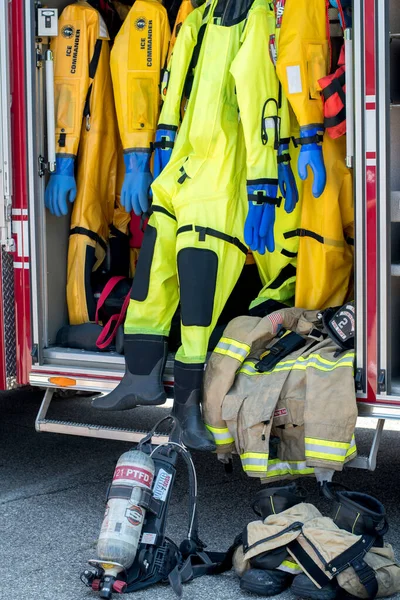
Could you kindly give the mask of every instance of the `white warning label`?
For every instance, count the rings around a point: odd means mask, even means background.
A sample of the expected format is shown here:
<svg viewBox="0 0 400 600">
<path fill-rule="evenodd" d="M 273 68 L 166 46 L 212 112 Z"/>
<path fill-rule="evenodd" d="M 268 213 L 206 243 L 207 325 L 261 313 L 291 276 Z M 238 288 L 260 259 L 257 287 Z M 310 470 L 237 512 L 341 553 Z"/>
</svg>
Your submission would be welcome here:
<svg viewBox="0 0 400 600">
<path fill-rule="evenodd" d="M 171 474 L 162 469 L 159 470 L 154 486 L 153 494 L 154 498 L 163 501 L 165 501 L 171 482 Z"/>
<path fill-rule="evenodd" d="M 156 541 L 156 534 L 154 533 L 145 532 L 142 536 L 141 543 L 149 544 L 150 545 L 154 545 Z"/>
<path fill-rule="evenodd" d="M 289 94 L 294 94 L 301 93 L 302 89 L 301 72 L 300 65 L 293 66 L 287 66 L 286 69 L 287 78 L 288 82 L 288 86 Z"/>
</svg>

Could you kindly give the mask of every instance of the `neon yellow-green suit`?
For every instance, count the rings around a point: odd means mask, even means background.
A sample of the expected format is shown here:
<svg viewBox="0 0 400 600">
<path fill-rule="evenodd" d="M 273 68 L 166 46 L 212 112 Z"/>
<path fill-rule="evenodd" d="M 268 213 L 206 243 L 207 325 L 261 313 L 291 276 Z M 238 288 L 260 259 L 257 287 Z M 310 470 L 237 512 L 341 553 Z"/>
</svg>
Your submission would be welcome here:
<svg viewBox="0 0 400 600">
<path fill-rule="evenodd" d="M 161 404 L 165 399 L 161 378 L 172 317 L 180 300 L 182 345 L 175 356 L 175 400 L 173 412 L 182 426 L 182 441 L 191 448 L 206 450 L 214 448 L 212 437 L 201 422 L 200 403 L 202 381 L 209 337 L 244 265 L 248 248 L 243 244 L 243 229 L 247 211 L 246 180 L 277 179 L 277 112 L 278 82 L 273 65 L 260 50 L 264 44 L 268 53 L 269 32 L 274 32 L 274 14 L 266 0 L 246 1 L 221 0 L 196 9 L 185 20 L 174 49 L 166 107 L 171 93 L 175 95 L 172 107 L 162 111 L 160 122 L 178 127 L 180 100 L 187 77 L 193 75 L 190 97 L 170 161 L 152 186 L 153 195 L 152 214 L 147 227 L 134 281 L 125 326 L 125 336 L 131 357 L 123 383 L 101 402 L 104 409 L 127 408 L 140 404 Z M 260 135 L 263 115 L 267 126 L 264 136 Z"/>
</svg>

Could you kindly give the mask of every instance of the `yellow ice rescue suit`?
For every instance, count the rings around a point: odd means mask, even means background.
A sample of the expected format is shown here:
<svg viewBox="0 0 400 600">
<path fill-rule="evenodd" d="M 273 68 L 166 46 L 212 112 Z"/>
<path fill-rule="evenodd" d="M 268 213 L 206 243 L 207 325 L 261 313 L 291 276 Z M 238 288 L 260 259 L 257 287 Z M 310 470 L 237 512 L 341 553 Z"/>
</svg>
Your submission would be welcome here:
<svg viewBox="0 0 400 600">
<path fill-rule="evenodd" d="M 66 7 L 59 18 L 59 35 L 52 39 L 51 46 L 54 56 L 55 103 L 56 121 L 56 147 L 57 159 L 69 157 L 77 160 L 77 194 L 72 211 L 68 257 L 67 298 L 70 324 L 78 324 L 94 320 L 95 306 L 90 281 L 92 271 L 97 269 L 105 257 L 110 224 L 113 218 L 116 184 L 118 136 L 109 65 L 109 39 L 107 29 L 99 13 L 86 2 L 79 1 Z"/>
<path fill-rule="evenodd" d="M 326 186 L 321 196 L 313 198 L 311 177 L 304 182 L 301 224 L 299 228 L 285 234 L 287 238 L 299 236 L 295 305 L 309 309 L 318 309 L 342 304 L 347 299 L 353 266 L 353 206 L 352 173 L 345 165 L 345 139 L 332 140 L 325 134 L 322 145 L 323 157 L 327 174 Z M 329 24 L 325 0 L 286 0 L 282 19 L 277 66 L 277 74 L 301 128 L 321 124 L 324 120 L 322 100 L 318 80 L 328 74 L 329 48 Z"/>
<path fill-rule="evenodd" d="M 158 0 L 136 0 L 124 22 L 115 40 L 111 53 L 111 70 L 118 124 L 124 152 L 134 150 L 150 152 L 154 137 L 161 104 L 160 87 L 160 75 L 166 58 L 170 36 L 169 24 L 166 10 Z"/>
<path fill-rule="evenodd" d="M 153 195 L 152 214 L 147 226 L 134 280 L 125 326 L 127 371 L 121 384 L 108 396 L 94 402 L 97 407 L 110 410 L 128 408 L 140 404 L 162 404 L 166 398 L 161 382 L 167 351 L 167 340 L 173 316 L 180 300 L 182 342 L 175 359 L 175 399 L 173 412 L 182 426 L 182 441 L 189 447 L 204 450 L 214 449 L 212 437 L 202 423 L 200 409 L 201 389 L 209 337 L 244 265 L 248 248 L 243 244 L 243 231 L 247 208 L 246 180 L 277 180 L 277 112 L 278 82 L 272 61 L 267 60 L 269 35 L 274 33 L 274 14 L 267 0 L 219 0 L 194 10 L 186 19 L 177 40 L 171 62 L 171 85 L 178 99 L 171 113 L 174 123 L 165 123 L 166 112 L 162 114 L 163 123 L 178 127 L 180 107 L 179 91 L 183 89 L 188 74 L 193 77 L 186 112 L 169 162 L 152 186 Z M 199 15 L 203 15 L 201 26 L 197 31 Z M 173 85 L 175 69 L 178 75 Z"/>
</svg>

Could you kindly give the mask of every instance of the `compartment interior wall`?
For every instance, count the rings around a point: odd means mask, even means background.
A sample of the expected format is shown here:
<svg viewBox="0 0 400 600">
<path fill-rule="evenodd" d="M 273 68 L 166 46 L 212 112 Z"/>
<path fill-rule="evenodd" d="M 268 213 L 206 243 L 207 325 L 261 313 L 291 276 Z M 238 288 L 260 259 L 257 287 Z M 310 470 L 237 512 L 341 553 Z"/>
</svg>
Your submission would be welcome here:
<svg viewBox="0 0 400 600">
<path fill-rule="evenodd" d="M 67 264 L 69 228 L 72 209 L 71 205 L 68 216 L 62 217 L 54 217 L 47 209 L 45 212 L 45 234 L 46 242 L 45 281 L 46 279 L 45 291 L 47 299 L 47 325 L 44 329 L 46 336 L 44 342 L 46 347 L 55 344 L 57 333 L 61 327 L 68 324 L 68 315 L 66 299 Z M 66 0 L 50 0 L 47 5 L 51 8 L 57 8 L 60 16 L 62 11 L 67 5 L 71 3 Z M 42 108 L 43 119 L 45 124 L 45 107 Z M 48 180 L 46 176 L 46 185 Z"/>
</svg>

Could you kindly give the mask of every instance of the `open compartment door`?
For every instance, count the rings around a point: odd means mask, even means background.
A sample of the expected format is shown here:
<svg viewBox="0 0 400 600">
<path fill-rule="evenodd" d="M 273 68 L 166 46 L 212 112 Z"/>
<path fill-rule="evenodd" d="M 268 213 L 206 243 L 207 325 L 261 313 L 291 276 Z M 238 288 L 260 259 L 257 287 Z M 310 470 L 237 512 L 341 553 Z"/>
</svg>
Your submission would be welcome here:
<svg viewBox="0 0 400 600">
<path fill-rule="evenodd" d="M 1 2 L 0 7 L 0 244 L 1 248 L 0 263 L 0 390 L 8 389 L 14 386 L 16 381 L 16 347 L 14 297 L 14 269 L 13 262 L 14 241 L 12 235 L 11 215 L 12 211 L 12 165 L 11 142 L 11 117 L 10 113 L 11 105 L 10 80 L 9 23 L 9 2 Z"/>
</svg>

